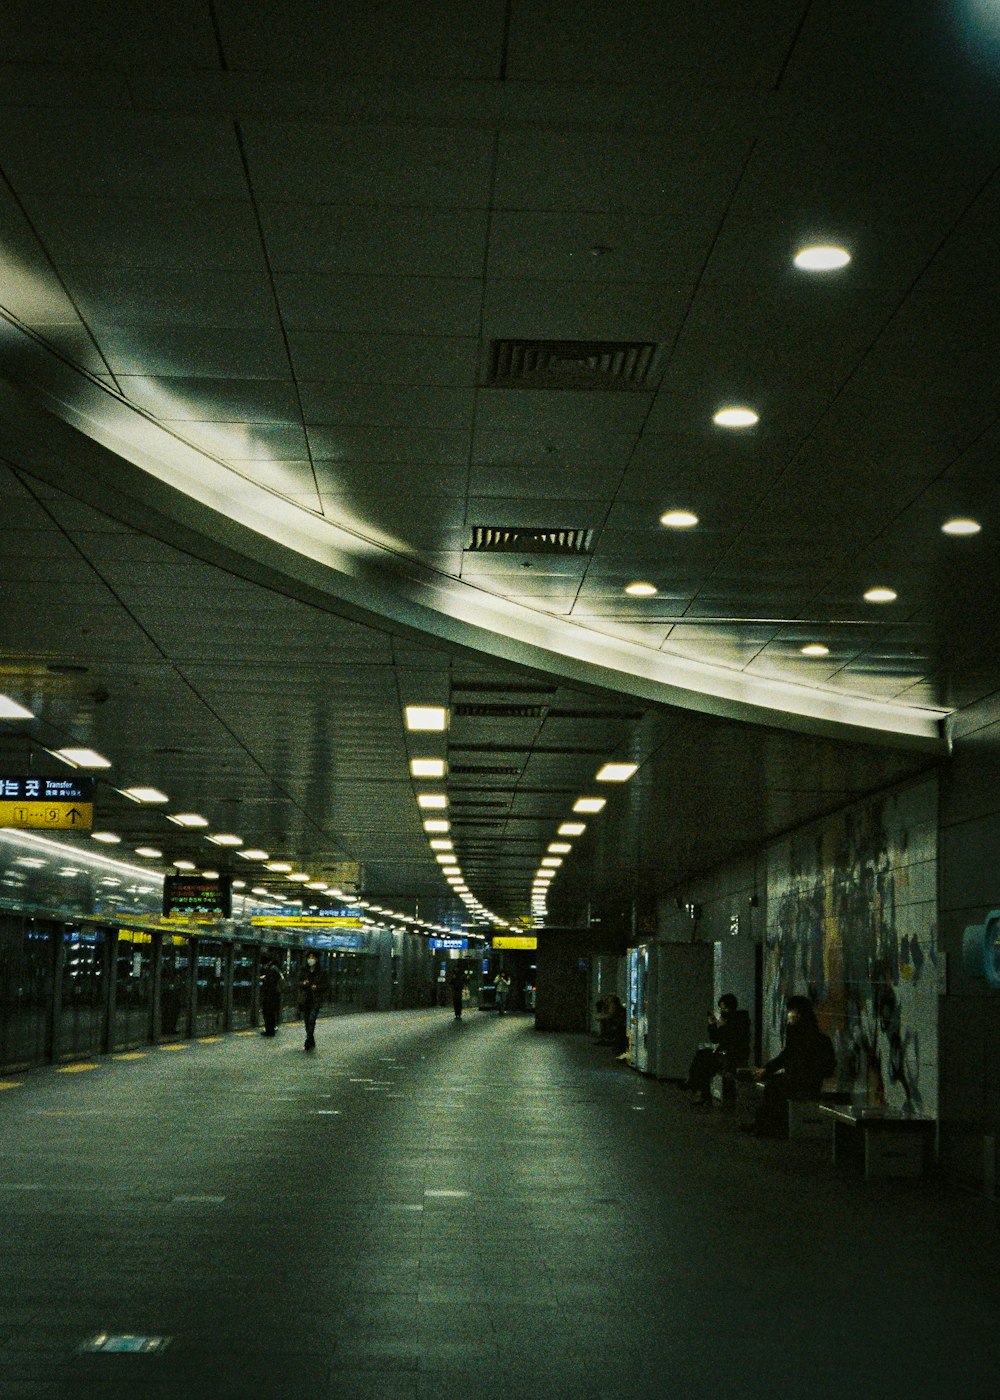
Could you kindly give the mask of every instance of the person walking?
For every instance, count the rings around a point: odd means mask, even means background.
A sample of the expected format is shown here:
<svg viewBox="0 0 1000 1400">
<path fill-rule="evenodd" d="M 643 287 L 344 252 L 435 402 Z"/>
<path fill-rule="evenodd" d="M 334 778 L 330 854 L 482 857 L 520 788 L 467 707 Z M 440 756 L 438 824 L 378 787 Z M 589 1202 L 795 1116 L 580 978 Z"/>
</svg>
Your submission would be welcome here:
<svg viewBox="0 0 1000 1400">
<path fill-rule="evenodd" d="M 260 1033 L 266 1037 L 273 1037 L 276 1033 L 276 1027 L 281 1005 L 281 992 L 284 979 L 277 956 L 271 955 L 266 958 L 259 980 L 260 984 L 260 1002 L 264 1025 L 264 1030 Z"/>
<path fill-rule="evenodd" d="M 464 996 L 467 984 L 467 975 L 461 964 L 455 966 L 448 978 L 448 984 L 450 988 L 455 1019 L 461 1021 Z"/>
<path fill-rule="evenodd" d="M 502 1016 L 506 1013 L 511 986 L 511 979 L 505 972 L 500 971 L 495 978 L 495 999 L 498 1015 Z"/>
<path fill-rule="evenodd" d="M 326 978 L 321 969 L 318 957 L 315 951 L 310 949 L 307 953 L 299 985 L 299 1009 L 303 1017 L 305 1032 L 304 1050 L 311 1051 L 315 1050 L 315 1027 L 319 1011 L 326 997 Z"/>
</svg>

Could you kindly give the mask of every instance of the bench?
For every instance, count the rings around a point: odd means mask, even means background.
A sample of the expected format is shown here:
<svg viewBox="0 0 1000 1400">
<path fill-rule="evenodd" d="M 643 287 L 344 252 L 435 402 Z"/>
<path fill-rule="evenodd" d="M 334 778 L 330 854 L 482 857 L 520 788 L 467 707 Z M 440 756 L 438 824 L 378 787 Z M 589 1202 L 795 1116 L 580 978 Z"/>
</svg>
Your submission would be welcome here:
<svg viewBox="0 0 1000 1400">
<path fill-rule="evenodd" d="M 817 1114 L 832 1126 L 832 1152 L 834 1164 L 843 1159 L 860 1134 L 862 1139 L 865 1181 L 880 1177 L 913 1178 L 922 1174 L 926 1155 L 926 1144 L 935 1129 L 935 1120 L 904 1114 L 898 1110 L 884 1107 L 864 1106 L 848 1103 L 834 1104 L 821 1102 L 817 1106 Z"/>
<path fill-rule="evenodd" d="M 851 1093 L 823 1087 L 818 1095 L 790 1095 L 787 1100 L 787 1135 L 789 1140 L 816 1139 L 830 1140 L 832 1133 L 832 1125 L 828 1119 L 820 1116 L 819 1110 L 821 1105 L 850 1105 Z M 763 1095 L 764 1082 L 746 1079 L 743 1072 L 737 1071 L 737 1079 L 751 1084 L 755 1098 Z M 826 1083 L 833 1084 L 835 1080 L 831 1079 Z M 746 1076 L 752 1075 L 752 1071 L 747 1071 Z"/>
</svg>

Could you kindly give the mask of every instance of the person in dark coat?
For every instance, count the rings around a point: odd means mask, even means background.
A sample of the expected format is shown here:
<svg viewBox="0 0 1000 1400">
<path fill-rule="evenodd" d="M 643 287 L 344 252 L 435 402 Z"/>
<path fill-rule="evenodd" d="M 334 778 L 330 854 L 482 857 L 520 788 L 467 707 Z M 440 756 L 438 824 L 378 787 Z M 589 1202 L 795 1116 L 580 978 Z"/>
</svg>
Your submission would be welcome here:
<svg viewBox="0 0 1000 1400">
<path fill-rule="evenodd" d="M 276 1027 L 281 1004 L 281 994 L 284 977 L 276 957 L 272 955 L 267 958 L 260 976 L 260 1002 L 264 1025 L 263 1036 L 272 1037 L 276 1034 Z"/>
<path fill-rule="evenodd" d="M 325 976 L 321 969 L 318 957 L 315 951 L 310 949 L 307 953 L 299 984 L 299 1008 L 303 1018 L 305 1030 L 305 1051 L 315 1050 L 315 1027 L 319 1011 L 326 997 L 327 985 Z"/>
<path fill-rule="evenodd" d="M 700 1048 L 696 1051 L 690 1067 L 686 1087 L 695 1093 L 695 1102 L 704 1103 L 709 1101 L 711 1080 L 716 1075 L 732 1076 L 736 1069 L 746 1067 L 749 1063 L 751 1043 L 751 1032 L 748 1012 L 739 1008 L 738 999 L 733 993 L 725 993 L 718 1000 L 718 1015 L 709 1012 L 707 1034 L 711 1044 Z"/>
<path fill-rule="evenodd" d="M 595 1018 L 599 1026 L 598 1044 L 610 1045 L 616 1055 L 622 1055 L 627 1049 L 627 1015 L 625 1006 L 616 994 L 609 994 L 599 1000 L 595 1009 Z"/>
<path fill-rule="evenodd" d="M 468 979 L 465 969 L 460 965 L 456 965 L 447 979 L 451 992 L 454 1015 L 456 1019 L 461 1020 L 464 994 Z"/>
<path fill-rule="evenodd" d="M 753 1122 L 746 1129 L 761 1136 L 783 1136 L 787 1131 L 787 1102 L 790 1097 L 817 1098 L 824 1080 L 836 1071 L 836 1058 L 831 1039 L 818 1028 L 813 1004 L 807 996 L 788 997 L 785 1045 L 781 1052 L 755 1073 L 754 1078 L 764 1083 L 764 1097 Z"/>
</svg>

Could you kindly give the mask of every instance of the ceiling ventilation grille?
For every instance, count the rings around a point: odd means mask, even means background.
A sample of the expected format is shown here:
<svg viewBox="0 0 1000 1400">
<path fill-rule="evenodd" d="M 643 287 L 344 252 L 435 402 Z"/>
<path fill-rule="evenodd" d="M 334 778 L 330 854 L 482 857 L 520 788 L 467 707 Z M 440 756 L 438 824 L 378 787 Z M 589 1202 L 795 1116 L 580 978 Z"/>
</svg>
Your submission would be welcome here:
<svg viewBox="0 0 1000 1400">
<path fill-rule="evenodd" d="M 565 528 L 504 527 L 478 525 L 472 527 L 470 541 L 466 548 L 468 552 L 549 554 L 554 555 L 573 555 L 590 554 L 592 546 L 593 529 Z"/>
<path fill-rule="evenodd" d="M 452 717 L 467 718 L 539 719 L 546 715 L 547 707 L 542 705 L 489 703 L 460 703 L 452 707 Z"/>
<path fill-rule="evenodd" d="M 493 342 L 488 384 L 501 387 L 548 390 L 639 391 L 649 389 L 658 347 L 654 342 L 516 340 L 501 339 Z"/>
</svg>

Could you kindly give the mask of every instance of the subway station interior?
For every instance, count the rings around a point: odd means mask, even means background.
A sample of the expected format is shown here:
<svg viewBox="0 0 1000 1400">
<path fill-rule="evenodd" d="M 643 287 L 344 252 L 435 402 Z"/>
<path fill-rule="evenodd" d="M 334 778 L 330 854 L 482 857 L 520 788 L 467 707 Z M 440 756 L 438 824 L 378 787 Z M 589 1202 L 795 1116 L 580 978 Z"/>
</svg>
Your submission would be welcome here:
<svg viewBox="0 0 1000 1400">
<path fill-rule="evenodd" d="M 132 0 L 9 0 L 0 13 L 0 1387 L 4 1400 L 453 1400 L 671 1400 L 995 1395 L 1000 1362 L 997 1227 L 1000 1053 L 1000 8 L 986 0 L 627 0 L 612 8 L 584 0 Z M 780 1133 L 753 1133 L 763 1096 L 752 1071 L 784 1052 L 788 998 L 807 998 L 837 1062 L 818 1090 L 790 1098 Z M 698 1102 L 684 1084 L 724 992 L 748 1014 L 751 1052 Z"/>
</svg>

